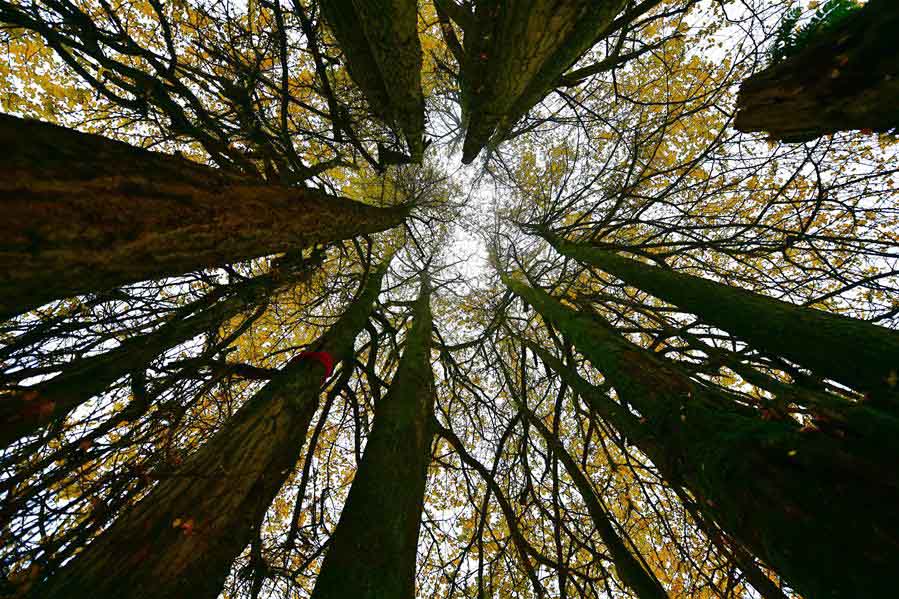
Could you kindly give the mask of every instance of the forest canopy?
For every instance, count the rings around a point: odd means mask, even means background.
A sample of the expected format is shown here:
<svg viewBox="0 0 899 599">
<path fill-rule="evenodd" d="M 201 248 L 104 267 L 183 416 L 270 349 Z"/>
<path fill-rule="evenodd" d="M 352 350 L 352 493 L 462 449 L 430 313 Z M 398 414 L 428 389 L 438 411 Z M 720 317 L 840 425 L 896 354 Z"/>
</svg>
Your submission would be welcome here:
<svg viewBox="0 0 899 599">
<path fill-rule="evenodd" d="M 884 0 L 0 0 L 0 599 L 128 598 L 694 598 L 833 599 L 892 596 L 899 545 L 899 167 L 899 3 Z"/>
</svg>

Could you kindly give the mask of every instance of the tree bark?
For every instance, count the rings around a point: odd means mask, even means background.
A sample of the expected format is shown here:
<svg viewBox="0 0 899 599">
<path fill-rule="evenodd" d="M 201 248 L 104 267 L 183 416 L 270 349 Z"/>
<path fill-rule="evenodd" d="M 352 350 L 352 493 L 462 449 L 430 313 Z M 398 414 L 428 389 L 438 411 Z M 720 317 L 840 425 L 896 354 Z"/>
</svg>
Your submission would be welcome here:
<svg viewBox="0 0 899 599">
<path fill-rule="evenodd" d="M 642 424 L 623 406 L 613 401 L 601 390 L 583 379 L 578 373 L 540 346 L 527 340 L 528 345 L 548 368 L 559 376 L 563 382 L 579 395 L 594 413 L 620 433 L 640 446 L 644 453 L 658 455 L 664 452 L 664 448 L 653 446 L 653 438 Z M 732 545 L 726 547 L 719 531 L 704 521 L 699 523 L 719 549 L 732 557 L 749 582 L 764 599 L 787 599 L 783 592 L 753 563 L 753 559 L 744 548 Z M 702 518 L 702 513 L 696 513 L 697 518 Z"/>
<path fill-rule="evenodd" d="M 234 559 L 247 545 L 263 519 L 268 508 L 298 460 L 324 381 L 325 365 L 302 355 L 293 358 L 273 380 L 256 393 L 210 441 L 189 457 L 174 476 L 163 481 L 143 499 L 44 584 L 37 587 L 32 596 L 36 599 L 62 599 L 89 597 L 128 599 L 148 599 L 158 597 L 193 599 L 214 599 L 219 595 Z M 365 325 L 381 288 L 386 262 L 372 273 L 361 294 L 342 316 L 313 346 L 318 351 L 329 352 L 335 360 L 353 361 L 352 342 Z"/>
<path fill-rule="evenodd" d="M 117 380 L 135 371 L 143 372 L 151 361 L 162 353 L 203 333 L 245 310 L 265 301 L 268 296 L 283 287 L 300 285 L 313 274 L 314 270 L 307 268 L 296 272 L 276 267 L 273 271 L 250 280 L 236 284 L 230 289 L 219 289 L 181 309 L 167 322 L 149 333 L 125 339 L 118 347 L 103 353 L 79 359 L 67 366 L 61 373 L 49 380 L 30 387 L 20 387 L 8 393 L 0 394 L 0 446 L 6 447 L 26 436 L 34 434 L 50 423 L 63 419 L 73 410 L 91 398 L 103 392 Z"/>
<path fill-rule="evenodd" d="M 899 39 L 896 34 L 899 23 L 899 5 L 893 0 L 871 0 L 868 4 L 829 31 L 821 33 L 796 55 L 751 76 L 742 83 L 738 97 L 734 128 L 746 132 L 767 131 L 771 137 L 787 142 L 801 142 L 839 131 L 863 129 L 883 132 L 899 127 Z"/>
<path fill-rule="evenodd" d="M 0 318 L 9 317 L 58 298 L 107 289 L 142 280 L 182 274 L 192 270 L 213 267 L 268 254 L 325 243 L 389 229 L 405 220 L 408 207 L 379 208 L 309 189 L 278 187 L 104 138 L 32 120 L 0 115 L 0 146 L 5 149 L 0 174 Z"/>
<path fill-rule="evenodd" d="M 753 410 L 741 407 L 725 392 L 694 382 L 674 364 L 628 342 L 595 315 L 587 315 L 568 308 L 543 291 L 503 276 L 507 286 L 533 306 L 545 320 L 552 322 L 611 383 L 623 402 L 636 408 L 646 432 L 629 439 L 648 455 L 670 484 L 688 488 L 702 507 L 703 513 L 785 577 L 792 586 L 808 597 L 841 597 L 877 596 L 893 586 L 892 560 L 899 546 L 899 517 L 894 508 L 899 498 L 899 486 L 888 467 L 895 455 L 884 456 L 878 464 L 853 456 L 849 443 L 820 432 L 802 432 L 793 421 L 765 421 Z"/>
<path fill-rule="evenodd" d="M 460 66 L 463 118 L 467 123 L 462 162 L 470 164 L 487 143 L 499 143 L 523 115 L 551 91 L 570 66 L 596 43 L 596 39 L 626 4 L 626 0 L 529 0 L 525 2 L 494 0 L 476 2 L 473 15 L 452 0 L 443 0 L 438 4 L 464 31 L 464 62 Z"/>
<path fill-rule="evenodd" d="M 338 524 L 333 534 L 312 595 L 313 599 L 379 598 L 413 599 L 415 595 L 416 556 L 427 474 L 431 453 L 432 425 L 435 390 L 430 358 L 432 327 L 429 284 L 425 280 L 415 307 L 414 323 L 407 337 L 404 352 L 389 391 L 376 406 L 373 427 Z"/>
<path fill-rule="evenodd" d="M 421 162 L 423 153 L 424 115 L 424 101 L 421 83 L 422 53 L 418 32 L 418 4 L 413 0 L 322 0 L 321 9 L 346 59 L 345 65 L 352 79 L 364 93 L 374 113 L 391 126 L 398 126 L 406 138 L 413 162 Z"/>
<path fill-rule="evenodd" d="M 784 357 L 829 378 L 868 395 L 873 403 L 895 413 L 899 412 L 896 383 L 899 366 L 899 333 L 864 321 L 792 304 L 694 276 L 655 267 L 580 243 L 572 243 L 547 234 L 548 241 L 562 254 L 601 269 L 626 283 L 696 315 L 706 322 L 741 338 L 757 349 Z"/>
</svg>

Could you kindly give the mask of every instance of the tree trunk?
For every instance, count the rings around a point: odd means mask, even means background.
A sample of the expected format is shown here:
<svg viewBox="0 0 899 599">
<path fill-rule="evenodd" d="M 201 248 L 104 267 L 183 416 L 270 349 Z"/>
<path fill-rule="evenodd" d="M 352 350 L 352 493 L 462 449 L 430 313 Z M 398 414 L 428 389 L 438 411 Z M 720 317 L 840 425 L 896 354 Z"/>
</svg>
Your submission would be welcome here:
<svg viewBox="0 0 899 599">
<path fill-rule="evenodd" d="M 418 32 L 418 4 L 413 0 L 322 0 L 321 9 L 346 59 L 345 65 L 352 79 L 364 93 L 373 112 L 391 126 L 398 126 L 406 138 L 413 162 L 421 162 L 423 153 L 424 115 L 424 102 L 421 84 L 422 53 Z"/>
<path fill-rule="evenodd" d="M 373 427 L 347 499 L 312 593 L 313 599 L 342 599 L 348 597 L 359 599 L 391 598 L 408 599 L 415 597 L 415 580 L 417 547 L 427 474 L 431 453 L 432 425 L 435 390 L 430 360 L 432 321 L 429 304 L 430 290 L 427 281 L 423 281 L 421 292 L 415 306 L 414 324 L 408 334 L 402 358 L 389 391 L 376 406 Z"/>
<path fill-rule="evenodd" d="M 626 0 L 529 0 L 525 2 L 511 2 L 507 0 L 489 0 L 476 2 L 473 15 L 452 0 L 444 0 L 437 3 L 464 31 L 464 62 L 460 66 L 463 118 L 467 123 L 462 162 L 471 163 L 488 142 L 499 143 L 523 115 L 551 91 L 569 67 L 594 45 L 598 36 L 626 4 Z"/>
<path fill-rule="evenodd" d="M 897 371 L 899 367 L 899 333 L 864 321 L 792 304 L 694 276 L 655 267 L 580 243 L 571 243 L 547 234 L 547 239 L 564 255 L 597 267 L 631 285 L 698 316 L 704 321 L 741 338 L 757 349 L 784 357 L 829 378 L 867 394 L 874 405 L 879 405 L 895 413 L 899 411 L 896 384 Z"/>
<path fill-rule="evenodd" d="M 829 31 L 822 32 L 797 54 L 746 79 L 742 84 L 738 96 L 735 129 L 746 132 L 767 131 L 771 137 L 788 142 L 803 142 L 833 132 L 859 129 L 883 132 L 899 127 L 899 40 L 896 33 L 899 28 L 899 4 L 894 0 L 871 0 L 868 4 Z"/>
<path fill-rule="evenodd" d="M 5 150 L 0 169 L 0 320 L 58 298 L 107 289 L 138 281 L 182 274 L 186 272 L 389 229 L 405 220 L 407 207 L 380 208 L 306 189 L 274 186 L 126 144 L 40 122 L 0 114 L 0 146 Z"/>
<path fill-rule="evenodd" d="M 309 424 L 315 411 L 326 371 L 323 362 L 298 356 L 291 360 L 273 380 L 256 393 L 210 441 L 189 457 L 174 476 L 163 481 L 141 501 L 31 595 L 36 599 L 62 599 L 88 597 L 127 599 L 146 599 L 158 597 L 193 599 L 215 599 L 221 591 L 232 564 L 259 527 L 268 508 L 298 460 Z M 386 262 L 371 275 L 361 295 L 342 316 L 313 346 L 339 360 L 352 360 L 353 341 L 365 325 L 380 290 Z"/>
<path fill-rule="evenodd" d="M 878 596 L 893 586 L 893 557 L 899 549 L 899 516 L 894 508 L 899 498 L 899 485 L 889 466 L 896 456 L 887 454 L 877 464 L 852 456 L 850 443 L 819 432 L 802 432 L 794 421 L 764 421 L 750 408 L 742 408 L 725 392 L 692 381 L 676 365 L 630 343 L 594 315 L 586 315 L 566 307 L 544 292 L 503 276 L 508 287 L 531 304 L 547 320 L 561 330 L 614 387 L 623 403 L 636 408 L 647 431 L 630 439 L 648 455 L 671 485 L 689 488 L 706 515 L 782 575 L 806 597 L 843 597 Z"/>
<path fill-rule="evenodd" d="M 286 286 L 301 284 L 313 274 L 314 270 L 308 268 L 295 272 L 277 268 L 266 274 L 234 285 L 230 288 L 219 289 L 179 310 L 169 321 L 149 333 L 125 339 L 118 347 L 103 353 L 82 358 L 67 366 L 61 373 L 49 380 L 30 387 L 21 387 L 0 396 L 0 446 L 5 447 L 25 436 L 35 434 L 48 424 L 63 419 L 73 410 L 88 400 L 104 391 L 117 380 L 135 371 L 144 371 L 149 363 L 168 349 L 192 339 L 245 310 L 265 301 L 269 295 Z"/>
<path fill-rule="evenodd" d="M 632 554 L 616 531 L 611 518 L 596 493 L 592 484 L 558 438 L 551 432 L 547 426 L 528 409 L 522 406 L 522 410 L 529 421 L 540 432 L 548 446 L 561 461 L 584 501 L 592 521 L 599 535 L 609 552 L 619 579 L 632 590 L 639 599 L 667 599 L 668 595 L 653 573 L 649 570 Z"/>
<path fill-rule="evenodd" d="M 526 341 L 529 347 L 540 357 L 541 361 L 560 377 L 562 381 L 581 397 L 591 410 L 595 414 L 641 448 L 644 453 L 658 455 L 664 453 L 664 448 L 654 445 L 653 438 L 642 424 L 626 408 L 607 397 L 603 391 L 581 378 L 579 374 L 543 348 L 536 344 Z M 726 546 L 719 531 L 708 526 L 706 522 L 698 522 L 718 548 L 732 557 L 749 582 L 759 593 L 763 599 L 787 599 L 784 594 L 753 562 L 752 558 L 741 546 Z M 701 513 L 694 516 L 702 517 Z"/>
</svg>

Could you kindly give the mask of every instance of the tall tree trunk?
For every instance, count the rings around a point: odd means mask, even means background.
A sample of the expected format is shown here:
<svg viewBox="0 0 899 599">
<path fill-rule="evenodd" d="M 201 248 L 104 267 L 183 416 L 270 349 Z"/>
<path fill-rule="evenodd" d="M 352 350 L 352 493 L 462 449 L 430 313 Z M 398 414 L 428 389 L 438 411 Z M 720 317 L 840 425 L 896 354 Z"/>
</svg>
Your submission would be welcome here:
<svg viewBox="0 0 899 599">
<path fill-rule="evenodd" d="M 793 421 L 763 421 L 754 410 L 740 407 L 728 393 L 694 382 L 675 365 L 627 341 L 596 315 L 586 315 L 565 306 L 545 292 L 504 276 L 505 284 L 572 340 L 576 348 L 608 379 L 622 401 L 638 410 L 646 433 L 630 439 L 650 457 L 671 485 L 687 487 L 702 506 L 705 514 L 776 570 L 804 595 L 811 597 L 843 597 L 876 596 L 893 586 L 892 560 L 899 547 L 899 516 L 894 508 L 899 498 L 899 484 L 889 465 L 896 456 L 887 454 L 876 464 L 851 455 L 851 444 L 820 432 L 802 432 Z"/>
<path fill-rule="evenodd" d="M 125 599 L 174 598 L 213 599 L 219 595 L 234 558 L 247 546 L 269 507 L 299 458 L 309 424 L 315 411 L 326 372 L 324 363 L 301 355 L 292 359 L 273 380 L 256 393 L 210 441 L 194 453 L 171 478 L 166 479 L 43 585 L 37 587 L 32 597 L 46 599 L 93 597 Z M 366 324 L 380 290 L 386 262 L 371 274 L 362 293 L 340 318 L 313 346 L 316 350 L 330 353 L 334 360 L 353 361 L 353 341 Z"/>
<path fill-rule="evenodd" d="M 278 187 L 104 138 L 30 120 L 0 114 L 0 146 L 5 151 L 0 166 L 0 320 L 62 297 L 103 290 L 142 280 L 182 274 L 189 271 L 386 230 L 404 221 L 408 207 L 379 208 L 309 189 Z"/>
<path fill-rule="evenodd" d="M 424 101 L 421 83 L 422 53 L 418 32 L 418 3 L 414 0 L 322 0 L 321 9 L 346 59 L 346 67 L 352 79 L 364 93 L 374 113 L 392 126 L 398 126 L 406 138 L 413 162 L 420 162 L 423 154 L 424 114 Z"/>
<path fill-rule="evenodd" d="M 0 446 L 5 447 L 27 435 L 34 434 L 50 423 L 64 418 L 73 410 L 91 398 L 101 393 L 117 380 L 135 371 L 143 372 L 151 361 L 162 353 L 203 333 L 245 310 L 263 302 L 280 288 L 299 285 L 312 276 L 315 270 L 308 265 L 292 272 L 294 267 L 274 268 L 271 272 L 226 288 L 219 289 L 179 310 L 169 321 L 149 333 L 126 339 L 117 347 L 109 351 L 77 360 L 52 379 L 29 387 L 20 387 L 10 393 L 0 395 Z"/>
<path fill-rule="evenodd" d="M 659 455 L 666 450 L 657 444 L 653 446 L 654 440 L 645 426 L 623 406 L 613 401 L 600 389 L 587 382 L 574 370 L 540 346 L 527 340 L 527 345 L 538 355 L 543 363 L 584 400 L 592 412 L 640 447 L 645 454 Z M 752 557 L 742 547 L 730 545 L 726 547 L 719 531 L 713 528 L 705 522 L 700 522 L 713 542 L 724 552 L 733 558 L 749 582 L 764 599 L 787 599 L 784 594 L 753 562 Z M 695 515 L 702 518 L 701 512 Z"/>
<path fill-rule="evenodd" d="M 894 0 L 871 0 L 868 4 L 829 31 L 822 32 L 797 54 L 746 79 L 740 86 L 734 128 L 746 132 L 767 131 L 772 137 L 788 142 L 802 142 L 833 132 L 858 129 L 885 131 L 899 127 L 899 39 L 896 34 L 899 23 L 899 4 Z"/>
<path fill-rule="evenodd" d="M 476 2 L 473 14 L 453 0 L 440 0 L 437 5 L 464 30 L 464 62 L 460 66 L 463 117 L 467 122 L 462 162 L 471 163 L 488 142 L 499 143 L 522 116 L 552 90 L 566 70 L 594 45 L 597 37 L 623 8 L 627 0 L 529 0 L 525 2 L 512 2 L 508 0 L 485 0 Z"/>
<path fill-rule="evenodd" d="M 375 407 L 373 427 L 347 499 L 312 593 L 314 599 L 341 599 L 349 597 L 360 599 L 390 598 L 411 599 L 415 596 L 415 572 L 418 540 L 428 466 L 430 462 L 435 387 L 431 366 L 432 324 L 429 283 L 423 279 L 420 295 L 415 305 L 414 323 L 408 334 L 402 358 L 389 391 Z"/>
<path fill-rule="evenodd" d="M 872 402 L 894 412 L 899 412 L 896 382 L 899 369 L 899 333 L 864 321 L 792 304 L 694 276 L 655 267 L 580 243 L 572 243 L 550 235 L 545 235 L 555 248 L 564 255 L 597 267 L 631 285 L 696 315 L 708 323 L 742 338 L 755 348 L 781 356 L 868 395 Z"/>
<path fill-rule="evenodd" d="M 651 571 L 646 568 L 631 552 L 616 531 L 611 519 L 591 483 L 561 442 L 544 423 L 527 408 L 522 405 L 522 410 L 529 421 L 540 433 L 549 447 L 561 461 L 584 501 L 594 526 L 612 558 L 618 578 L 632 590 L 639 599 L 667 599 L 667 593 Z"/>
</svg>

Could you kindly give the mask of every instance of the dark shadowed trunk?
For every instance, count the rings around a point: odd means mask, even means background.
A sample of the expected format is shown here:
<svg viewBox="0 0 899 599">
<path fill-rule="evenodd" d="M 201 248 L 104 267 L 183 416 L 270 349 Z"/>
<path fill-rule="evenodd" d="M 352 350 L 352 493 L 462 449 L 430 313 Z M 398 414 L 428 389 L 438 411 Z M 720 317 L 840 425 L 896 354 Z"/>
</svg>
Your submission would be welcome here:
<svg viewBox="0 0 899 599">
<path fill-rule="evenodd" d="M 261 523 L 268 508 L 298 460 L 312 416 L 316 410 L 326 371 L 323 362 L 301 355 L 291 360 L 273 380 L 256 393 L 210 441 L 190 456 L 172 477 L 163 481 L 35 592 L 33 598 L 52 599 L 91 597 L 126 599 L 146 599 L 158 597 L 193 599 L 214 599 L 220 592 L 233 561 L 246 546 Z M 353 340 L 365 325 L 377 297 L 386 268 L 386 262 L 371 275 L 362 293 L 335 324 L 312 347 L 330 353 L 335 360 L 352 360 Z"/>
<path fill-rule="evenodd" d="M 462 162 L 469 164 L 488 143 L 499 143 L 521 117 L 553 89 L 567 69 L 595 44 L 597 36 L 626 4 L 626 0 L 529 0 L 525 2 L 511 2 L 507 0 L 476 1 L 473 14 L 453 0 L 442 0 L 437 3 L 463 30 L 464 60 L 460 67 L 463 118 L 467 123 Z"/>
<path fill-rule="evenodd" d="M 867 5 L 841 23 L 815 36 L 808 45 L 797 54 L 746 79 L 739 90 L 735 128 L 745 132 L 766 131 L 774 138 L 789 142 L 800 142 L 838 131 L 855 130 L 887 131 L 899 126 L 899 4 L 895 0 L 871 0 Z"/>
<path fill-rule="evenodd" d="M 243 311 L 263 302 L 280 288 L 300 285 L 314 273 L 314 268 L 308 265 L 292 272 L 290 267 L 279 268 L 250 280 L 214 290 L 206 296 L 180 309 L 165 323 L 149 333 L 125 339 L 118 347 L 103 353 L 82 358 L 67 365 L 58 375 L 47 381 L 28 387 L 21 387 L 0 396 L 0 446 L 5 447 L 27 435 L 34 434 L 50 423 L 63 419 L 73 410 L 91 398 L 103 392 L 117 380 L 135 371 L 143 372 L 151 361 L 166 351 L 210 330 Z"/>
<path fill-rule="evenodd" d="M 407 207 L 380 208 L 306 189 L 274 186 L 193 163 L 181 158 L 155 153 L 97 136 L 85 134 L 37 121 L 0 115 L 0 146 L 4 151 L 0 172 L 0 318 L 17 314 L 58 298 L 102 290 L 142 280 L 171 276 L 260 256 L 385 230 L 404 221 Z"/>
<path fill-rule="evenodd" d="M 429 285 L 423 280 L 421 292 L 415 306 L 414 322 L 408 334 L 402 358 L 389 391 L 376 406 L 372 430 L 336 529 L 333 534 L 312 595 L 313 599 L 374 598 L 410 599 L 414 598 L 417 548 L 428 466 L 430 462 L 435 389 L 430 356 L 432 329 Z"/>
<path fill-rule="evenodd" d="M 623 401 L 638 410 L 645 431 L 629 439 L 650 457 L 671 485 L 689 488 L 706 515 L 790 581 L 791 585 L 808 597 L 841 597 L 877 596 L 893 584 L 892 560 L 899 546 L 899 517 L 894 508 L 899 498 L 896 477 L 889 466 L 895 453 L 886 451 L 878 464 L 852 454 L 851 442 L 817 431 L 802 431 L 795 421 L 764 421 L 755 410 L 742 407 L 728 393 L 691 380 L 678 366 L 628 342 L 597 316 L 581 313 L 567 307 L 543 291 L 504 276 L 507 286 L 531 304 L 545 320 L 554 324 L 605 377 Z"/>
<path fill-rule="evenodd" d="M 899 412 L 896 390 L 897 372 L 899 368 L 899 333 L 864 321 L 792 304 L 698 277 L 655 267 L 583 244 L 572 243 L 547 235 L 550 241 L 562 254 L 599 268 L 633 286 L 696 315 L 706 322 L 741 338 L 757 349 L 784 357 L 814 371 L 820 376 L 832 379 L 868 395 L 872 402 L 894 412 Z"/>
<path fill-rule="evenodd" d="M 665 449 L 655 442 L 650 430 L 623 406 L 609 398 L 605 392 L 585 380 L 574 370 L 540 346 L 531 342 L 527 342 L 528 346 L 538 355 L 543 363 L 547 366 L 588 405 L 592 412 L 614 428 L 629 440 L 642 448 L 642 452 L 653 455 L 661 455 Z M 747 580 L 759 593 L 765 599 L 787 599 L 784 594 L 753 562 L 753 558 L 740 546 L 725 546 L 719 531 L 709 526 L 703 526 L 707 533 L 719 548 L 737 563 Z"/>
<path fill-rule="evenodd" d="M 353 80 L 365 94 L 373 112 L 390 125 L 397 126 L 406 138 L 413 162 L 421 162 L 423 152 L 424 116 L 424 102 L 421 84 L 422 52 L 418 34 L 418 3 L 414 0 L 322 0 L 321 9 L 346 59 L 346 68 Z"/>
</svg>

